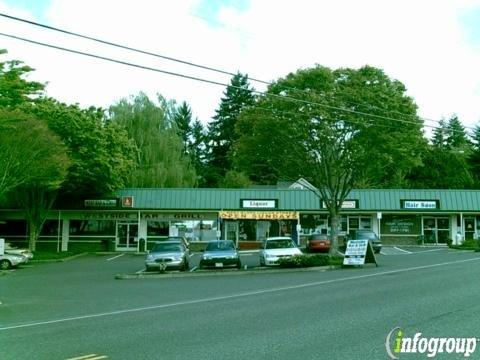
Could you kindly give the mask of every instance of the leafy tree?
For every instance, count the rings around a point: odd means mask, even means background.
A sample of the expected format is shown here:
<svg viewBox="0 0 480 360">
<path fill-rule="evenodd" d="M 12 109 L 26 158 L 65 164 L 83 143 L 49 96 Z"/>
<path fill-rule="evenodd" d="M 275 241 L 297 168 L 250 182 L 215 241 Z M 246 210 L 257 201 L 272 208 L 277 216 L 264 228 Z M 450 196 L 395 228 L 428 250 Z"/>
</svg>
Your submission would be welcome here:
<svg viewBox="0 0 480 360">
<path fill-rule="evenodd" d="M 0 107 L 14 107 L 21 104 L 30 103 L 39 95 L 43 94 L 44 85 L 38 82 L 25 80 L 25 77 L 34 70 L 30 66 L 23 65 L 23 62 L 16 60 L 11 60 L 13 61 L 0 62 Z M 0 49 L 0 55 L 8 53 L 6 52 L 8 51 Z"/>
<path fill-rule="evenodd" d="M 250 187 L 252 183 L 251 182 L 248 177 L 243 173 L 232 170 L 231 170 L 226 173 L 226 174 L 224 179 L 220 183 L 220 187 L 227 188 L 246 188 Z"/>
<path fill-rule="evenodd" d="M 424 153 L 423 164 L 412 171 L 411 186 L 415 188 L 453 189 L 459 189 L 472 188 L 474 185 L 474 180 L 465 154 L 445 148 L 431 147 Z"/>
<path fill-rule="evenodd" d="M 480 125 L 477 125 L 474 130 L 472 136 L 472 149 L 471 153 L 467 155 L 468 157 L 468 163 L 470 167 L 471 173 L 474 179 L 476 188 L 480 188 Z"/>
<path fill-rule="evenodd" d="M 325 67 L 317 66 L 311 69 L 300 70 L 279 80 L 269 87 L 268 93 L 260 98 L 255 107 L 243 111 L 238 121 L 237 132 L 241 137 L 236 141 L 234 154 L 236 170 L 242 171 L 255 181 L 261 183 L 280 178 L 306 177 L 314 186 L 313 191 L 324 201 L 330 214 L 332 226 L 332 253 L 337 251 L 337 235 L 341 205 L 353 187 L 358 185 L 383 187 L 402 186 L 408 181 L 408 172 L 416 165 L 421 164 L 421 154 L 426 145 L 421 129 L 423 124 L 416 114 L 416 106 L 411 98 L 407 96 L 405 87 L 398 81 L 392 80 L 379 69 L 366 66 L 358 70 L 348 69 L 331 70 Z"/>
<path fill-rule="evenodd" d="M 67 147 L 72 164 L 69 169 L 67 180 L 62 187 L 62 192 L 70 201 L 87 197 L 106 196 L 113 194 L 116 190 L 125 186 L 128 178 L 134 168 L 136 151 L 135 145 L 123 128 L 117 124 L 106 122 L 103 109 L 92 107 L 83 110 L 77 105 L 67 105 L 52 99 L 43 99 L 28 110 L 47 121 L 48 125 L 63 141 Z"/>
<path fill-rule="evenodd" d="M 23 208 L 28 223 L 29 235 L 29 249 L 36 250 L 36 242 L 41 230 L 47 214 L 56 198 L 58 190 L 66 178 L 68 168 L 70 164 L 66 148 L 60 138 L 51 131 L 43 120 L 33 118 L 31 115 L 25 115 L 23 119 L 17 116 L 14 128 L 4 131 L 0 131 L 5 137 L 1 144 L 8 144 L 13 138 L 16 143 L 16 154 L 11 157 L 17 161 L 22 161 L 21 165 L 29 175 L 21 177 L 22 181 L 17 182 L 10 192 L 10 197 Z"/>
<path fill-rule="evenodd" d="M 197 174 L 197 181 L 198 185 L 202 186 L 206 186 L 205 180 L 206 168 L 205 164 L 206 148 L 206 138 L 205 129 L 200 120 L 196 119 L 193 123 L 191 130 L 191 134 L 190 141 L 188 145 L 188 153 L 190 156 Z"/>
<path fill-rule="evenodd" d="M 158 104 L 153 103 L 145 94 L 141 93 L 129 99 L 123 99 L 109 109 L 110 119 L 112 123 L 120 125 L 126 129 L 129 135 L 133 139 L 138 150 L 136 162 L 136 167 L 129 168 L 127 186 L 136 187 L 178 187 L 193 186 L 196 181 L 196 175 L 189 158 L 184 154 L 182 140 L 177 133 L 173 121 L 175 111 L 171 109 L 175 103 L 169 103 L 159 95 Z"/>
<path fill-rule="evenodd" d="M 231 79 L 230 85 L 226 89 L 220 103 L 212 122 L 209 123 L 207 137 L 207 167 L 208 167 L 206 179 L 207 186 L 215 187 L 221 179 L 225 176 L 226 172 L 232 168 L 231 159 L 234 141 L 237 140 L 238 136 L 235 131 L 235 126 L 240 113 L 244 108 L 255 104 L 255 99 L 252 90 L 248 81 L 248 76 L 238 73 Z"/>
</svg>

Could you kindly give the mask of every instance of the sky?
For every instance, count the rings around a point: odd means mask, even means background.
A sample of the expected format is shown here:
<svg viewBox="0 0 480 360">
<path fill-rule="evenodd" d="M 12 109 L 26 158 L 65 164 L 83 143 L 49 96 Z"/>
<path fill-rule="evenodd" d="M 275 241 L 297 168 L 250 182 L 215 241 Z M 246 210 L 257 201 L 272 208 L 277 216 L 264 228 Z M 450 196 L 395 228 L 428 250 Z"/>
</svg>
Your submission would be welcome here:
<svg viewBox="0 0 480 360">
<path fill-rule="evenodd" d="M 383 69 L 387 75 L 402 82 L 418 106 L 420 115 L 432 127 L 441 119 L 456 114 L 468 130 L 480 123 L 480 0 L 282 0 L 0 0 L 0 12 L 29 20 L 174 58 L 234 73 L 239 71 L 257 79 L 273 81 L 299 69 L 312 67 L 318 64 L 334 69 L 342 67 L 358 68 L 367 64 Z M 92 105 L 106 108 L 123 98 L 144 92 L 153 99 L 158 93 L 167 99 L 188 102 L 195 116 L 206 124 L 216 112 L 225 87 L 107 62 L 47 48 L 0 36 L 0 47 L 9 51 L 0 61 L 17 58 L 35 69 L 28 79 L 47 83 L 47 94 L 65 103 L 77 103 L 84 108 Z M 0 17 L 0 32 L 149 67 L 228 84 L 231 76 L 217 73 L 158 58 L 109 47 Z M 266 90 L 263 84 L 251 82 L 258 91 Z"/>
</svg>

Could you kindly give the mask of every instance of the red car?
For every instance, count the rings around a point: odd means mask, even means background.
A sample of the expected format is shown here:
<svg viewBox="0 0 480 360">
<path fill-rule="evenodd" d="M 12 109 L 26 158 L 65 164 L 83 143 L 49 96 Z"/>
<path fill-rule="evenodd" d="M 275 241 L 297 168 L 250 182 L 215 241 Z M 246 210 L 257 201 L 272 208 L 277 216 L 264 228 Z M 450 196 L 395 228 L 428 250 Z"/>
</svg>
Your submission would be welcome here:
<svg viewBox="0 0 480 360">
<path fill-rule="evenodd" d="M 328 252 L 330 249 L 330 241 L 327 234 L 323 234 L 316 233 L 314 234 L 309 235 L 307 239 L 306 250 L 310 252 Z"/>
</svg>

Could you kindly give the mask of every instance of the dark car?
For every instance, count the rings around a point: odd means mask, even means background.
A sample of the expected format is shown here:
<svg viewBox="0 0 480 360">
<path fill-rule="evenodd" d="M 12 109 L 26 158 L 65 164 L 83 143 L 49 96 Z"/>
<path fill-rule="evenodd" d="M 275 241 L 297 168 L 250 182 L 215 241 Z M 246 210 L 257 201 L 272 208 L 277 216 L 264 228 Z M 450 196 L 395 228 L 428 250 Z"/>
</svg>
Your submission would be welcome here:
<svg viewBox="0 0 480 360">
<path fill-rule="evenodd" d="M 230 266 L 241 268 L 241 263 L 239 255 L 237 250 L 233 241 L 227 240 L 215 240 L 208 243 L 202 256 L 199 265 L 199 269 L 210 267 L 217 268 L 221 268 L 225 267 Z"/>
<path fill-rule="evenodd" d="M 310 234 L 307 238 L 306 249 L 309 252 L 328 252 L 330 249 L 330 240 L 327 234 L 313 233 L 314 234 Z"/>
<path fill-rule="evenodd" d="M 146 270 L 148 271 L 158 269 L 156 270 L 173 269 L 188 270 L 189 266 L 188 262 L 189 254 L 188 250 L 182 243 L 177 240 L 165 241 L 156 242 L 152 249 L 148 252 L 145 262 Z"/>
<path fill-rule="evenodd" d="M 358 230 L 353 233 L 353 236 L 349 237 L 349 240 L 369 240 L 375 253 L 380 253 L 382 246 L 381 240 L 375 232 L 368 230 Z"/>
</svg>

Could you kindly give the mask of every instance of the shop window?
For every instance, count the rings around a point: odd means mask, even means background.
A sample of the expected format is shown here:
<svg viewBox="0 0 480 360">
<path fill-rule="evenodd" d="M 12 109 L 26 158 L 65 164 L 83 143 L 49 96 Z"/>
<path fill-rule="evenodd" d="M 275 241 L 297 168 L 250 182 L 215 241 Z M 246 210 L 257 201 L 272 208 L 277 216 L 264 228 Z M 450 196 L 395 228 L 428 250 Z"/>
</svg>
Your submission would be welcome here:
<svg viewBox="0 0 480 360">
<path fill-rule="evenodd" d="M 169 234 L 169 222 L 167 221 L 158 221 L 150 220 L 152 221 L 147 221 L 147 236 L 151 237 L 162 236 L 168 236 Z"/>
<path fill-rule="evenodd" d="M 55 236 L 55 237 L 59 235 L 59 221 L 57 220 L 46 220 L 43 226 L 41 231 L 40 236 L 51 236 L 49 237 Z"/>
<path fill-rule="evenodd" d="M 99 236 L 106 235 L 115 236 L 115 221 L 109 220 L 70 220 L 70 235 L 79 236 Z"/>
<path fill-rule="evenodd" d="M 27 233 L 27 224 L 25 220 L 8 220 L 4 221 L 0 221 L 0 236 L 5 236 L 3 237 L 12 236 L 25 236 Z"/>
<path fill-rule="evenodd" d="M 169 234 L 171 236 L 182 236 L 186 237 L 190 241 L 208 241 L 217 239 L 217 224 L 216 220 L 184 220 L 180 221 L 172 221 L 170 225 Z"/>
</svg>

